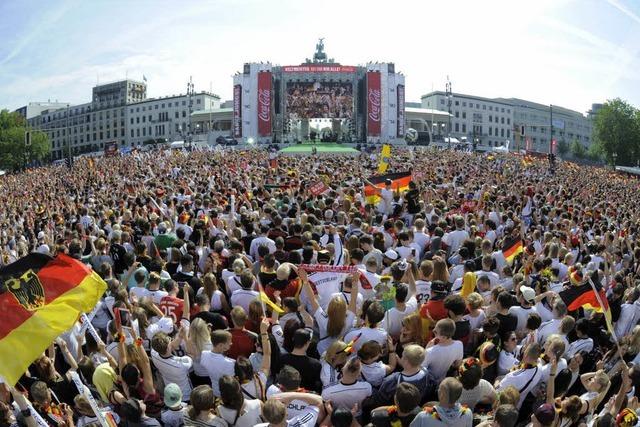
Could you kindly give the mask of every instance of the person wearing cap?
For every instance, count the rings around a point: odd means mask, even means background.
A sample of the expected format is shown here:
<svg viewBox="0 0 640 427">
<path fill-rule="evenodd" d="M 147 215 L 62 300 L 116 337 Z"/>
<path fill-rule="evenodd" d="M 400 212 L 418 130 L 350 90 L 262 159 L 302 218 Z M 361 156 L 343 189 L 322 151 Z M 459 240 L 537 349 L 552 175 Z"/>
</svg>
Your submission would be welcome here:
<svg viewBox="0 0 640 427">
<path fill-rule="evenodd" d="M 516 333 L 524 333 L 528 316 L 532 313 L 537 313 L 535 305 L 536 291 L 532 288 L 524 285 L 520 287 L 516 298 L 519 305 L 514 305 L 509 308 L 508 312 L 517 318 Z"/>
<path fill-rule="evenodd" d="M 164 427 L 179 427 L 184 425 L 184 409 L 188 406 L 183 401 L 182 391 L 178 385 L 174 383 L 168 383 L 164 389 L 164 407 L 161 413 L 161 421 Z"/>
<path fill-rule="evenodd" d="M 549 403 L 544 403 L 535 409 L 531 417 L 531 427 L 550 427 L 553 425 L 556 418 L 556 411 L 554 405 Z"/>
<path fill-rule="evenodd" d="M 384 252 L 383 257 L 383 267 L 382 275 L 389 275 L 390 273 L 390 266 L 395 262 L 399 260 L 400 258 L 399 254 L 393 249 L 389 249 Z"/>
</svg>

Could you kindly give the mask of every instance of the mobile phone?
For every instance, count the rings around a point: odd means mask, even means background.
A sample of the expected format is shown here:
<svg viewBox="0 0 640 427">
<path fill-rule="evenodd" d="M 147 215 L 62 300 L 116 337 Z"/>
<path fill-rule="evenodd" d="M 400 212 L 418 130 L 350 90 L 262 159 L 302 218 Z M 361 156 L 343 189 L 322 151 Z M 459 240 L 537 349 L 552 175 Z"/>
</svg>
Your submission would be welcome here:
<svg viewBox="0 0 640 427">
<path fill-rule="evenodd" d="M 117 308 L 115 311 L 115 317 L 116 325 L 125 328 L 131 328 L 132 324 L 130 310 L 122 308 Z"/>
</svg>

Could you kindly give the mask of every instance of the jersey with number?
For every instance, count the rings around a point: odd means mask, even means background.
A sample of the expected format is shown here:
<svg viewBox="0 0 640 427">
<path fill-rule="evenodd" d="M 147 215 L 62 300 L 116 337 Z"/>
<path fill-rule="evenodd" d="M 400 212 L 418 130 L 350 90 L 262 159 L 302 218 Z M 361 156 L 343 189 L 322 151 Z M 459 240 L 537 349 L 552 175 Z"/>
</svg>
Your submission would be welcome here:
<svg viewBox="0 0 640 427">
<path fill-rule="evenodd" d="M 431 288 L 431 281 L 416 280 L 415 284 L 416 286 L 416 298 L 418 306 L 423 303 L 427 302 L 430 296 Z"/>
<path fill-rule="evenodd" d="M 184 301 L 183 300 L 173 296 L 165 296 L 160 302 L 159 306 L 164 315 L 172 318 L 175 324 L 182 318 Z"/>
</svg>

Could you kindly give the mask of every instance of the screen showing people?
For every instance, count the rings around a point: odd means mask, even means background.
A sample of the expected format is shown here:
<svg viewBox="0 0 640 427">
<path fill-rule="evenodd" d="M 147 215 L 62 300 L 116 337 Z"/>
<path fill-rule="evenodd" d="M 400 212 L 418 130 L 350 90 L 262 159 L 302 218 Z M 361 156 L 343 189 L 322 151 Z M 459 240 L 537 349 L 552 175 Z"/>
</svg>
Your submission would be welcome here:
<svg viewBox="0 0 640 427">
<path fill-rule="evenodd" d="M 353 113 L 353 91 L 351 83 L 337 82 L 288 82 L 286 89 L 286 108 L 292 118 L 300 119 L 323 118 L 350 119 Z"/>
</svg>

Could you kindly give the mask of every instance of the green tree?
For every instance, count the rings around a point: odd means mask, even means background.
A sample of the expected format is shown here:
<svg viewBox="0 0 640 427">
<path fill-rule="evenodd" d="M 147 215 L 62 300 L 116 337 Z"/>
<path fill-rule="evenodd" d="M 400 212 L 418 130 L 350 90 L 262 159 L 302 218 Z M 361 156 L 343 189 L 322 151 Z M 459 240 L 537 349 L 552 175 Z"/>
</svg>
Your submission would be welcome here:
<svg viewBox="0 0 640 427">
<path fill-rule="evenodd" d="M 575 138 L 571 142 L 570 146 L 570 150 L 573 156 L 577 158 L 583 158 L 587 155 L 587 151 L 583 145 Z"/>
<path fill-rule="evenodd" d="M 558 142 L 558 147 L 557 145 L 558 153 L 562 158 L 566 153 L 570 152 L 569 151 L 569 145 L 564 138 Z"/>
<path fill-rule="evenodd" d="M 29 130 L 25 119 L 17 113 L 5 109 L 0 111 L 0 169 L 20 169 L 33 160 L 45 160 L 49 155 L 51 148 L 48 137 L 45 133 L 37 131 L 31 131 L 31 146 L 25 146 L 25 132 Z"/>
<path fill-rule="evenodd" d="M 593 132 L 593 138 L 604 160 L 609 164 L 613 164 L 613 153 L 617 153 L 617 164 L 633 165 L 640 157 L 640 121 L 638 111 L 626 101 L 617 98 L 606 102 L 596 116 L 594 121 Z"/>
</svg>

